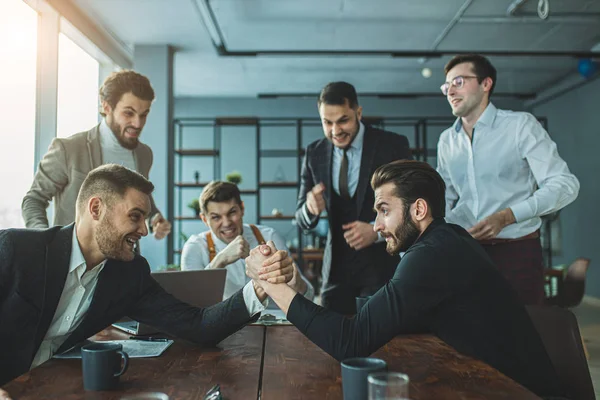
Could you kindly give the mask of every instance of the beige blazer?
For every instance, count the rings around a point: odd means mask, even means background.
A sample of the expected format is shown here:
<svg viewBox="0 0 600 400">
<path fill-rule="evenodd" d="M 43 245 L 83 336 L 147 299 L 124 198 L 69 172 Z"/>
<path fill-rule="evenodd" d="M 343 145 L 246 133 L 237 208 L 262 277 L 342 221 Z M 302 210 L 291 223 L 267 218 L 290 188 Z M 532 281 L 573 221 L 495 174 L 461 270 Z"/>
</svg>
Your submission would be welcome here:
<svg viewBox="0 0 600 400">
<path fill-rule="evenodd" d="M 50 201 L 54 198 L 54 218 L 53 225 L 67 225 L 75 221 L 76 201 L 80 187 L 89 172 L 93 169 L 103 164 L 98 125 L 88 131 L 75 134 L 67 138 L 55 138 L 52 142 L 48 151 L 40 162 L 31 187 L 25 196 L 22 203 L 22 215 L 27 228 L 45 228 L 49 227 L 46 211 Z M 153 159 L 152 151 L 147 145 L 140 143 L 133 152 L 137 172 L 148 178 Z M 151 216 L 157 212 L 153 199 Z"/>
</svg>

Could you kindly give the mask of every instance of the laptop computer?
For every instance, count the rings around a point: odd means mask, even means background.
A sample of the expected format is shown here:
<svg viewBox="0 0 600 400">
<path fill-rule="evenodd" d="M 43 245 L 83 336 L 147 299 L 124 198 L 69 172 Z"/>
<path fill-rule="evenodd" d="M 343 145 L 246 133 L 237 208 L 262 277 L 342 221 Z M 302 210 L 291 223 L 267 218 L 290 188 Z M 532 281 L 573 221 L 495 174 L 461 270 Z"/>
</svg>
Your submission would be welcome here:
<svg viewBox="0 0 600 400">
<path fill-rule="evenodd" d="M 211 269 L 207 270 L 173 271 L 153 272 L 151 275 L 159 284 L 166 291 L 182 301 L 197 307 L 209 307 L 222 301 L 227 271 L 226 269 Z M 157 332 L 157 329 L 145 324 L 140 323 L 128 318 L 117 322 L 111 325 L 117 328 L 133 335 L 146 335 Z"/>
</svg>

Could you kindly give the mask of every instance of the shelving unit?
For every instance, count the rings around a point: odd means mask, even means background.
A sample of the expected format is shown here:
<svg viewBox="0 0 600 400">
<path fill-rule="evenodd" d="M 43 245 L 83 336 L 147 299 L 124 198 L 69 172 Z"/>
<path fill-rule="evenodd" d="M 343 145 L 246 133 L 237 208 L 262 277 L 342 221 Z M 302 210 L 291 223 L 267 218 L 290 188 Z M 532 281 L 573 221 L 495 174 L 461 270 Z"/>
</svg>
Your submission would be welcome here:
<svg viewBox="0 0 600 400">
<path fill-rule="evenodd" d="M 256 178 L 257 183 L 255 188 L 241 190 L 242 195 L 256 196 L 256 223 L 260 224 L 269 221 L 292 221 L 295 215 L 264 215 L 261 211 L 263 190 L 287 190 L 296 189 L 296 197 L 301 182 L 293 180 L 274 181 L 276 180 L 261 181 L 261 160 L 273 158 L 294 160 L 298 179 L 301 173 L 302 161 L 305 151 L 302 140 L 304 131 L 308 129 L 321 128 L 321 121 L 317 118 L 279 118 L 226 117 L 222 118 L 182 118 L 174 121 L 175 133 L 173 163 L 168 174 L 175 177 L 171 184 L 171 195 L 175 226 L 173 235 L 169 235 L 169 263 L 173 263 L 176 255 L 180 254 L 183 243 L 181 236 L 183 221 L 201 221 L 198 217 L 184 215 L 185 207 L 182 194 L 185 189 L 198 189 L 197 196 L 210 180 L 222 178 L 222 150 L 223 127 L 239 126 L 253 128 L 255 136 L 255 148 L 251 150 L 256 154 Z M 416 145 L 413 151 L 415 158 L 425 160 L 431 149 L 427 149 L 426 131 L 427 121 L 421 118 L 399 118 L 363 117 L 363 122 L 383 129 L 387 126 L 394 132 L 394 127 L 403 126 L 414 127 L 414 141 Z M 265 149 L 261 144 L 261 128 L 293 128 L 295 135 L 295 148 L 279 149 Z M 203 181 L 191 182 L 183 178 L 183 160 L 190 157 L 211 158 L 213 162 L 213 170 L 212 179 L 208 179 L 202 170 Z M 212 148 L 186 148 L 183 143 L 186 128 L 212 128 Z M 298 251 L 295 256 L 301 264 L 303 260 L 302 250 L 303 246 L 301 229 L 297 227 Z"/>
<path fill-rule="evenodd" d="M 170 167 L 169 175 L 176 178 L 171 182 L 171 195 L 175 226 L 174 234 L 169 236 L 169 263 L 173 263 L 176 255 L 180 254 L 183 243 L 180 235 L 182 223 L 186 221 L 201 221 L 198 217 L 184 215 L 184 205 L 182 199 L 182 191 L 186 189 L 197 188 L 199 195 L 203 187 L 210 181 L 202 170 L 203 182 L 190 182 L 182 179 L 183 159 L 190 157 L 211 158 L 213 162 L 213 179 L 221 179 L 221 173 L 223 150 L 222 145 L 223 127 L 237 126 L 242 127 L 252 127 L 255 135 L 255 143 L 251 151 L 256 155 L 256 184 L 254 188 L 241 190 L 242 195 L 256 196 L 256 223 L 260 224 L 275 221 L 292 221 L 295 215 L 261 215 L 261 206 L 263 202 L 264 190 L 287 190 L 296 189 L 296 196 L 300 185 L 299 181 L 292 180 L 274 181 L 261 181 L 261 161 L 269 158 L 294 159 L 298 180 L 301 172 L 302 161 L 305 151 L 302 140 L 304 131 L 311 128 L 320 128 L 322 122 L 317 118 L 278 118 L 228 117 L 226 118 L 186 118 L 174 120 L 175 136 L 173 163 Z M 439 133 L 454 123 L 455 117 L 401 117 L 395 118 L 373 117 L 363 117 L 364 123 L 383 129 L 408 135 L 412 132 L 412 152 L 415 159 L 432 163 L 436 167 L 437 147 L 437 136 L 432 136 L 428 141 L 428 132 Z M 295 136 L 295 148 L 281 149 L 265 149 L 261 145 L 261 132 L 267 128 L 288 128 L 293 128 Z M 183 143 L 184 130 L 190 127 L 212 128 L 213 148 L 184 148 Z M 299 226 L 297 230 L 298 244 L 298 253 L 294 255 L 300 264 L 304 261 L 303 252 L 303 235 Z M 552 258 L 551 242 L 544 249 L 545 264 L 551 266 Z M 543 234 L 550 238 L 550 222 L 545 222 L 542 228 Z M 547 128 L 547 119 L 539 118 L 540 122 Z M 315 255 L 307 255 L 307 260 Z"/>
</svg>

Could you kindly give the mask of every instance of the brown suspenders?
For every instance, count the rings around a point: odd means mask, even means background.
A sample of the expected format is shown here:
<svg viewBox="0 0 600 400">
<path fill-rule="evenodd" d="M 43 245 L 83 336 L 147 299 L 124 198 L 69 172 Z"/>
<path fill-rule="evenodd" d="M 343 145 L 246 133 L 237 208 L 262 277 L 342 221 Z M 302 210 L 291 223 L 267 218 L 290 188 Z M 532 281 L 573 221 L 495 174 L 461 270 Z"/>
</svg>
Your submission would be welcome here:
<svg viewBox="0 0 600 400">
<path fill-rule="evenodd" d="M 212 236 L 210 229 L 206 234 L 207 241 L 209 253 L 209 262 L 212 262 L 216 255 L 217 254 Z M 250 227 L 252 230 L 254 235 L 257 240 L 261 245 L 266 243 L 259 229 L 255 225 L 251 224 Z"/>
</svg>

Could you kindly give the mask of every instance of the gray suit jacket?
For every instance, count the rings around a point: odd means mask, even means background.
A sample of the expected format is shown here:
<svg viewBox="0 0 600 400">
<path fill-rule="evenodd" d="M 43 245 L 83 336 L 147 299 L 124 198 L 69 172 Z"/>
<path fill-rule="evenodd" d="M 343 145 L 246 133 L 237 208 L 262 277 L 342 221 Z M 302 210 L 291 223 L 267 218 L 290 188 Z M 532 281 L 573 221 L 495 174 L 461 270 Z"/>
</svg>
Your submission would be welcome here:
<svg viewBox="0 0 600 400">
<path fill-rule="evenodd" d="M 46 211 L 50 201 L 54 198 L 54 218 L 53 225 L 67 225 L 75 221 L 76 201 L 80 187 L 89 172 L 103 163 L 100 140 L 99 124 L 88 131 L 75 134 L 67 138 L 55 138 L 52 142 L 48 151 L 40 162 L 32 186 L 25 196 L 22 203 L 22 215 L 27 228 L 45 228 L 49 227 Z M 137 171 L 148 178 L 153 159 L 152 151 L 147 145 L 140 143 L 133 152 Z M 157 212 L 153 199 L 151 216 Z"/>
</svg>

